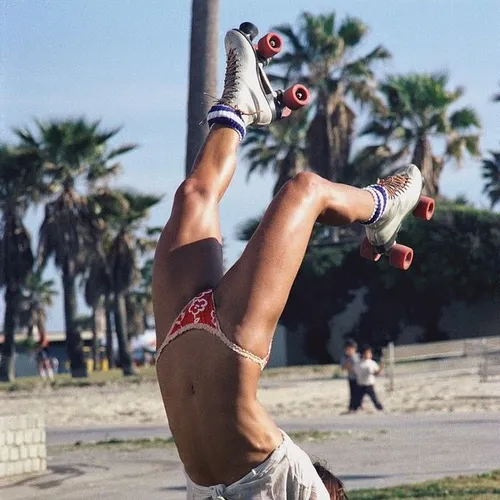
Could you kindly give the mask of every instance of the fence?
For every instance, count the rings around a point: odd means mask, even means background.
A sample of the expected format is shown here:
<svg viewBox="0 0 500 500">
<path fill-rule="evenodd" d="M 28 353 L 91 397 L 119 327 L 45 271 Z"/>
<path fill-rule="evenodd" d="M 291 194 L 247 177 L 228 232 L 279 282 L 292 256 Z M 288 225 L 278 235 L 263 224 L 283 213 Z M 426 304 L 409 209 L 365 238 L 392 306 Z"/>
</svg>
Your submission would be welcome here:
<svg viewBox="0 0 500 500">
<path fill-rule="evenodd" d="M 385 349 L 383 354 L 386 361 L 386 375 L 388 379 L 388 391 L 393 390 L 395 379 L 398 374 L 411 374 L 412 372 L 466 370 L 478 373 L 481 381 L 486 381 L 500 374 L 500 337 L 490 337 L 417 344 L 396 346 L 392 343 Z M 411 363 L 418 361 L 418 364 Z"/>
<path fill-rule="evenodd" d="M 0 478 L 19 474 L 39 472 L 46 470 L 46 452 L 45 429 L 43 417 L 32 415 L 10 415 L 6 416 L 0 416 Z"/>
</svg>

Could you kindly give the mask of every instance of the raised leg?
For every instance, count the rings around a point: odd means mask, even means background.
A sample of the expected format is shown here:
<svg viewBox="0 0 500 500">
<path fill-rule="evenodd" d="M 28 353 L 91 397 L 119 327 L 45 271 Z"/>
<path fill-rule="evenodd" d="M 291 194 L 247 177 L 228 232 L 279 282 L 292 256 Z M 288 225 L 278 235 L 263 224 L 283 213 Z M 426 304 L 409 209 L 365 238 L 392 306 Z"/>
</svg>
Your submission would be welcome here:
<svg viewBox="0 0 500 500">
<path fill-rule="evenodd" d="M 366 221 L 371 217 L 374 207 L 374 200 L 370 192 L 349 186 L 332 183 L 312 173 L 301 173 L 284 186 L 272 201 L 261 222 L 240 258 L 222 279 L 215 293 L 221 326 L 227 334 L 234 334 L 235 340 L 243 347 L 263 357 L 267 354 L 268 348 L 291 288 L 304 256 L 313 227 L 316 221 L 331 225 L 343 225 L 358 221 Z"/>
<path fill-rule="evenodd" d="M 215 125 L 211 130 L 196 160 L 191 173 L 176 191 L 171 215 L 162 233 L 155 254 L 153 280 L 153 296 L 157 336 L 157 341 L 161 343 L 176 316 L 187 302 L 202 290 L 215 287 L 219 282 L 223 273 L 221 233 L 219 223 L 218 204 L 229 184 L 234 172 L 236 161 L 236 153 L 240 138 L 234 130 Z"/>
</svg>

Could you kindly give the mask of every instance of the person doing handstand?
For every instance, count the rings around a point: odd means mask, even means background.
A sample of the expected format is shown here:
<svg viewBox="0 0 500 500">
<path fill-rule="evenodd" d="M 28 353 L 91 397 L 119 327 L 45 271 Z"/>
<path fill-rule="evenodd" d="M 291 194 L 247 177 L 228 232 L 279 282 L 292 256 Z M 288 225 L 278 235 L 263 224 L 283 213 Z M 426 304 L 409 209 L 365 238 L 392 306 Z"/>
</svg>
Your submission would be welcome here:
<svg viewBox="0 0 500 500">
<path fill-rule="evenodd" d="M 223 273 L 222 243 L 218 206 L 235 172 L 237 150 L 248 126 L 267 126 L 277 117 L 261 85 L 256 57 L 250 41 L 241 31 L 234 29 L 227 33 L 225 39 L 227 63 L 223 95 L 208 113 L 209 133 L 188 176 L 176 190 L 171 214 L 158 243 L 154 259 L 153 294 L 158 349 L 156 359 L 157 376 L 170 428 L 186 474 L 188 499 L 326 500 L 345 498 L 340 481 L 317 465 L 275 424 L 256 397 L 259 378 L 269 358 L 273 335 L 305 253 L 314 224 L 318 222 L 332 226 L 361 222 L 381 240 L 389 232 L 396 233 L 402 219 L 417 203 L 422 187 L 422 178 L 418 168 L 412 166 L 365 189 L 330 182 L 311 172 L 302 172 L 286 183 L 273 199 L 241 256 L 227 272 Z"/>
</svg>

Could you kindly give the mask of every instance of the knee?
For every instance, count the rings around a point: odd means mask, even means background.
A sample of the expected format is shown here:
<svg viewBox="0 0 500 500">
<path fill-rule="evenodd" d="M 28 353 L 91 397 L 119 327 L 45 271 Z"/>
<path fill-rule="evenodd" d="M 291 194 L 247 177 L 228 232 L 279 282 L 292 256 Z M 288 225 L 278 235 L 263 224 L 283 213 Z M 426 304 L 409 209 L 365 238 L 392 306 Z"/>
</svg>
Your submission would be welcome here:
<svg viewBox="0 0 500 500">
<path fill-rule="evenodd" d="M 190 205 L 194 203 L 205 202 L 209 201 L 213 196 L 210 190 L 204 185 L 196 179 L 190 178 L 186 178 L 177 189 L 174 198 L 174 205 Z"/>
<path fill-rule="evenodd" d="M 320 199 L 323 189 L 322 189 L 324 181 L 320 176 L 312 172 L 300 172 L 287 182 L 283 188 L 286 197 L 294 197 L 300 201 L 306 203 Z"/>
</svg>

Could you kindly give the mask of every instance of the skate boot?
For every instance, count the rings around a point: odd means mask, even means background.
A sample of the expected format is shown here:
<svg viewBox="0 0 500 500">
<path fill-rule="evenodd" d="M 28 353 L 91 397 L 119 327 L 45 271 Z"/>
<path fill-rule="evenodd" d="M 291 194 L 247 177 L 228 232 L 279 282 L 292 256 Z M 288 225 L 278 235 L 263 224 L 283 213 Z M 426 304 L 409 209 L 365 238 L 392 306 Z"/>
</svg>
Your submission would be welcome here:
<svg viewBox="0 0 500 500">
<path fill-rule="evenodd" d="M 390 265 L 405 270 L 409 268 L 413 259 L 413 249 L 396 243 L 397 236 L 404 218 L 411 212 L 417 217 L 426 220 L 430 220 L 434 212 L 435 204 L 433 199 L 421 195 L 423 180 L 420 170 L 414 165 L 410 165 L 409 167 L 399 170 L 395 174 L 380 180 L 374 185 L 364 188 L 370 191 L 375 201 L 375 207 L 371 219 L 365 222 L 366 228 L 366 236 L 361 245 L 360 252 L 363 257 L 376 262 L 382 254 L 388 255 Z"/>
<path fill-rule="evenodd" d="M 302 85 L 295 85 L 285 91 L 274 91 L 263 68 L 271 58 L 281 50 L 282 42 L 279 35 L 271 33 L 262 38 L 255 47 L 252 42 L 259 32 L 252 23 L 243 23 L 239 29 L 232 29 L 225 35 L 226 65 L 226 70 L 223 93 L 217 104 L 210 111 L 208 116 L 209 124 L 214 117 L 235 111 L 240 118 L 242 123 L 237 123 L 243 127 L 239 132 L 243 138 L 245 126 L 265 126 L 276 120 L 286 116 L 291 109 L 297 109 L 307 104 L 309 97 L 309 91 Z M 227 117 L 234 121 L 233 115 Z"/>
</svg>

